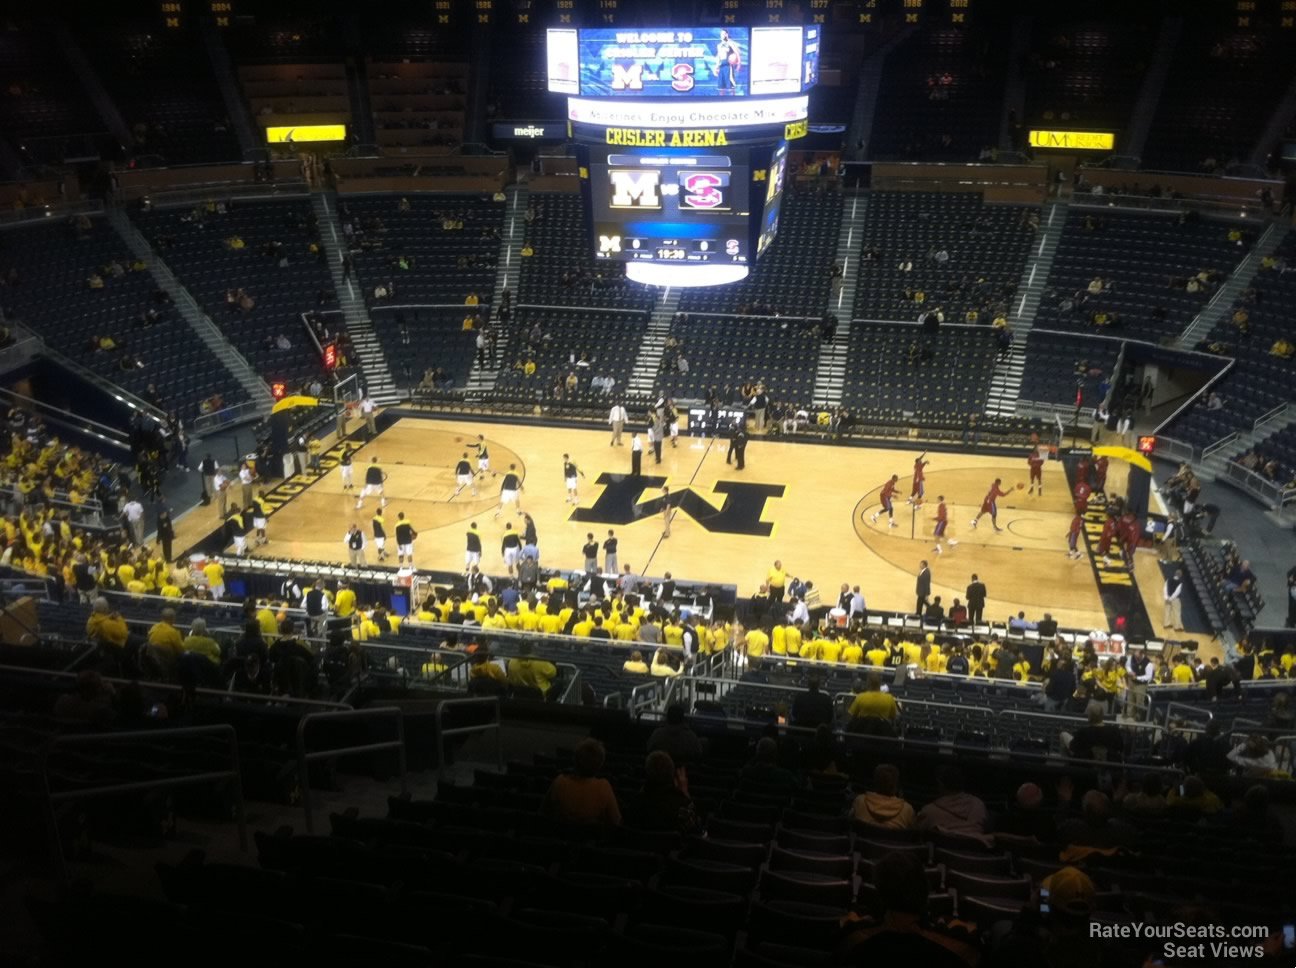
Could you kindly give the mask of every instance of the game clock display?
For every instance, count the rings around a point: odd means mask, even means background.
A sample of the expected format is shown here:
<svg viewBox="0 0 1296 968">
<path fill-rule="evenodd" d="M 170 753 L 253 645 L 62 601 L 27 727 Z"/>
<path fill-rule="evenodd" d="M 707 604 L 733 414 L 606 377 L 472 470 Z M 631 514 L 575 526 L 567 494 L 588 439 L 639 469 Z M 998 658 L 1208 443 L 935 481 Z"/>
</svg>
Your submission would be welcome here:
<svg viewBox="0 0 1296 968">
<path fill-rule="evenodd" d="M 702 153 L 671 151 L 625 152 L 594 147 L 590 149 L 589 183 L 593 217 L 594 253 L 597 259 L 622 262 L 649 261 L 676 263 L 746 263 L 751 260 L 748 238 L 750 169 L 746 152 Z"/>
</svg>

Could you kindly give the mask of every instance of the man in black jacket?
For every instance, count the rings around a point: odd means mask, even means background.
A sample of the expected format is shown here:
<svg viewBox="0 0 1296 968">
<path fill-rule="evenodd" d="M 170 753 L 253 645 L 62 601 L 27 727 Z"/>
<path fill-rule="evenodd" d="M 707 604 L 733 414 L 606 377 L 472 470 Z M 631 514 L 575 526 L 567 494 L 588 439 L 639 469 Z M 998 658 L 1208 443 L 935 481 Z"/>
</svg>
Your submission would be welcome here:
<svg viewBox="0 0 1296 968">
<path fill-rule="evenodd" d="M 1118 762 L 1123 759 L 1124 739 L 1119 727 L 1114 724 L 1104 724 L 1104 711 L 1100 704 L 1090 704 L 1087 716 L 1088 724 L 1077 730 L 1073 737 L 1064 732 L 1060 735 L 1064 746 L 1074 757 L 1088 760 L 1099 759 Z"/>
<path fill-rule="evenodd" d="M 919 617 L 923 616 L 927 602 L 931 594 L 931 574 L 927 561 L 923 559 L 920 563 L 920 568 L 916 581 L 916 605 L 915 612 Z"/>
<path fill-rule="evenodd" d="M 813 729 L 822 724 L 832 725 L 833 721 L 833 708 L 831 698 L 821 692 L 819 678 L 812 675 L 807 682 L 808 691 L 797 696 L 792 705 L 791 714 L 792 726 Z"/>
<path fill-rule="evenodd" d="M 945 610 L 941 603 L 941 596 L 935 596 L 934 600 L 927 606 L 922 616 L 924 624 L 936 626 L 938 628 L 943 624 L 945 617 Z"/>
<path fill-rule="evenodd" d="M 985 584 L 979 578 L 975 572 L 971 577 L 971 581 L 966 590 L 968 617 L 969 623 L 974 627 L 983 624 L 983 615 L 987 592 Z"/>
<path fill-rule="evenodd" d="M 1063 658 L 1057 660 L 1050 669 L 1044 688 L 1044 709 L 1049 712 L 1062 712 L 1077 688 L 1073 667 L 1069 659 Z"/>
</svg>

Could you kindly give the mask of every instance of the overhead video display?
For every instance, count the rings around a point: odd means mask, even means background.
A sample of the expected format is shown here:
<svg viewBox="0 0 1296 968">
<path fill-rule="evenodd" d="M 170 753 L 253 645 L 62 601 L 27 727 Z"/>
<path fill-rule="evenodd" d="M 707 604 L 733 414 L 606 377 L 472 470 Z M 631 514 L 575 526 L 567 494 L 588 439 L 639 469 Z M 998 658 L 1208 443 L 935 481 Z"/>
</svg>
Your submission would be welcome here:
<svg viewBox="0 0 1296 968">
<path fill-rule="evenodd" d="M 759 259 L 777 236 L 778 226 L 786 176 L 788 145 L 784 141 L 775 151 L 768 170 L 766 186 L 766 193 L 757 245 L 757 255 Z"/>
<path fill-rule="evenodd" d="M 596 29 L 580 31 L 580 93 L 587 96 L 633 95 L 646 97 L 715 95 L 741 96 L 748 93 L 747 55 L 750 49 L 750 38 L 746 27 L 682 30 L 628 30 Z"/>
<path fill-rule="evenodd" d="M 647 152 L 591 147 L 589 168 L 595 254 L 598 259 L 627 262 L 638 261 L 690 263 L 746 263 L 755 259 L 749 249 L 749 166 L 745 150 L 692 152 L 671 151 Z"/>
<path fill-rule="evenodd" d="M 548 89 L 557 93 L 590 97 L 742 97 L 767 94 L 800 93 L 817 82 L 819 28 L 730 26 L 683 29 L 551 29 L 547 38 Z"/>
</svg>

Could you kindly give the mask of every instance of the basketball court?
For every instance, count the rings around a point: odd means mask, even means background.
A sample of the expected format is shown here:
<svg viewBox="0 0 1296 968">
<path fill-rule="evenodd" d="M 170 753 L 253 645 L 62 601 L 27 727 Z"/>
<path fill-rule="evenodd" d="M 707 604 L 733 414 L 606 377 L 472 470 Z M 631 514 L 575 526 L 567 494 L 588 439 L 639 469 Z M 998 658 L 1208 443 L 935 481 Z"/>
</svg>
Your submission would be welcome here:
<svg viewBox="0 0 1296 968">
<path fill-rule="evenodd" d="M 640 574 L 734 583 L 743 597 L 757 591 L 774 560 L 781 559 L 790 574 L 815 581 L 825 602 L 834 603 L 841 583 L 860 584 L 872 609 L 913 610 L 915 576 L 924 558 L 931 564 L 934 592 L 947 608 L 977 572 L 990 590 L 985 617 L 1000 622 L 1022 609 L 1034 620 L 1048 610 L 1064 627 L 1110 627 L 1091 559 L 1068 559 L 1065 536 L 1073 513 L 1064 471 L 1056 460 L 1045 463 L 1043 497 L 1016 488 L 1028 480 L 1025 445 L 1019 457 L 929 452 L 925 502 L 916 509 L 907 503 L 917 450 L 866 448 L 751 438 L 743 472 L 726 463 L 727 442 L 681 436 L 675 447 L 665 444 L 659 466 L 645 443 L 641 477 L 631 476 L 630 433 L 614 448 L 606 431 L 404 417 L 354 452 L 356 491 L 343 492 L 336 445 L 325 455 L 323 475 L 303 482 L 296 478 L 274 491 L 269 544 L 253 554 L 342 564 L 347 558 L 342 536 L 354 520 L 369 534 L 376 498 L 355 509 L 366 466 L 377 456 L 386 474 L 388 534 L 402 510 L 418 532 L 416 565 L 426 569 L 462 571 L 465 529 L 475 520 L 484 545 L 483 571 L 504 574 L 499 542 L 509 520 L 519 532 L 525 522 L 513 509 L 496 518 L 502 475 L 512 463 L 523 480 L 520 506 L 534 518 L 544 567 L 580 570 L 587 533 L 601 544 L 610 528 L 618 534 L 620 562 Z M 479 494 L 455 493 L 454 467 L 464 452 L 476 466 L 471 444 L 479 433 L 486 435 L 492 470 L 477 479 Z M 1010 494 L 999 501 L 999 534 L 986 516 L 975 530 L 969 524 L 995 477 Z M 893 473 L 900 476 L 893 529 L 884 515 L 873 523 L 881 486 Z M 181 523 L 178 545 L 215 526 L 215 509 L 198 508 Z M 937 497 L 943 494 L 950 512 L 945 553 L 936 556 L 932 534 Z M 567 503 L 561 456 L 567 452 L 583 473 L 577 507 Z M 1159 584 L 1152 584 L 1147 609 L 1160 631 Z M 1135 571 L 1155 583 L 1156 562 L 1143 553 Z M 662 536 L 667 485 L 673 511 L 670 538 Z M 1124 467 L 1113 461 L 1108 488 L 1123 488 Z"/>
</svg>

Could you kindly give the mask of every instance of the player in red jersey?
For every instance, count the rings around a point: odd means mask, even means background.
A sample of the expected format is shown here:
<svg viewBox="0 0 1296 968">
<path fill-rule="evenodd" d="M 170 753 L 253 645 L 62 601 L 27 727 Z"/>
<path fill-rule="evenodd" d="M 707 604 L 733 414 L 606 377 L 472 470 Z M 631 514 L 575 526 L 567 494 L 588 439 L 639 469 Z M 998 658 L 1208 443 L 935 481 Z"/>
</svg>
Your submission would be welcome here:
<svg viewBox="0 0 1296 968">
<path fill-rule="evenodd" d="M 1073 494 L 1076 509 L 1078 513 L 1083 514 L 1087 512 L 1088 504 L 1092 489 L 1086 480 L 1082 479 L 1076 483 Z"/>
<path fill-rule="evenodd" d="M 1068 557 L 1072 559 L 1079 559 L 1082 555 L 1078 548 L 1078 540 L 1083 527 L 1083 517 L 1081 513 L 1076 513 L 1071 523 L 1067 537 L 1069 550 Z"/>
<path fill-rule="evenodd" d="M 893 475 L 881 488 L 880 498 L 881 508 L 871 516 L 871 523 L 876 523 L 882 511 L 887 512 L 889 519 L 889 526 L 893 528 L 897 527 L 894 517 L 893 499 L 897 488 L 898 475 Z"/>
<path fill-rule="evenodd" d="M 934 550 L 938 555 L 943 553 L 942 543 L 948 523 L 948 513 L 945 499 L 942 494 L 938 499 L 934 529 L 935 545 Z M 948 542 L 952 548 L 958 544 L 957 540 L 952 539 Z"/>
<path fill-rule="evenodd" d="M 997 497 L 1007 496 L 1008 492 L 1000 488 L 1001 478 L 996 478 L 985 498 L 978 514 L 971 522 L 971 527 L 976 528 L 982 516 L 989 514 L 995 531 L 1000 533 L 1003 529 L 997 526 Z"/>
<path fill-rule="evenodd" d="M 1037 486 L 1041 497 L 1043 493 L 1042 468 L 1046 458 L 1038 447 L 1031 451 L 1028 457 L 1029 473 L 1029 488 L 1028 493 L 1034 493 Z"/>
<path fill-rule="evenodd" d="M 929 462 L 920 456 L 914 461 L 913 480 L 911 494 L 906 503 L 915 504 L 921 501 L 925 496 L 925 467 Z"/>
<path fill-rule="evenodd" d="M 1105 519 L 1099 540 L 1097 550 L 1102 556 L 1104 566 L 1110 566 L 1109 552 L 1113 540 L 1116 536 L 1118 528 L 1118 521 L 1109 515 Z"/>
<path fill-rule="evenodd" d="M 1081 457 L 1078 462 L 1076 472 L 1076 477 L 1078 481 L 1091 482 L 1091 461 L 1088 455 Z"/>
<path fill-rule="evenodd" d="M 1132 570 L 1134 562 L 1134 556 L 1142 536 L 1143 529 L 1136 516 L 1132 511 L 1126 511 L 1120 520 L 1121 540 L 1124 560 L 1127 567 Z"/>
<path fill-rule="evenodd" d="M 1106 456 L 1100 456 L 1095 463 L 1095 469 L 1094 486 L 1096 491 L 1101 492 L 1105 490 L 1106 479 L 1108 471 L 1109 461 Z"/>
</svg>

